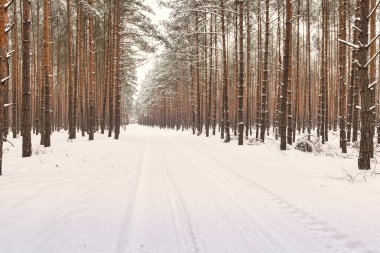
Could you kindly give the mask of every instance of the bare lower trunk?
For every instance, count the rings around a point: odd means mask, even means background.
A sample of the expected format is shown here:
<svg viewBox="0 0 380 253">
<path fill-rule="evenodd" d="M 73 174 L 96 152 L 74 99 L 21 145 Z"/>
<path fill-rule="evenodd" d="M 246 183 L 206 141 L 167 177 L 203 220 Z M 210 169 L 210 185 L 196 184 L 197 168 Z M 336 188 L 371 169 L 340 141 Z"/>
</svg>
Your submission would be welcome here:
<svg viewBox="0 0 380 253">
<path fill-rule="evenodd" d="M 30 57 L 31 53 L 30 46 L 30 35 L 31 13 L 31 2 L 28 0 L 23 0 L 23 11 L 22 34 L 23 41 L 22 44 L 22 78 L 23 76 L 22 85 L 22 91 L 23 89 L 22 98 L 22 138 L 23 136 L 22 145 L 22 157 L 29 157 L 32 155 L 31 142 L 31 105 L 30 74 Z"/>
<path fill-rule="evenodd" d="M 281 139 L 280 150 L 286 150 L 286 145 L 287 141 L 286 137 L 287 117 L 287 108 L 288 84 L 290 78 L 289 73 L 290 61 L 291 39 L 291 29 L 292 23 L 291 25 L 292 13 L 292 5 L 291 0 L 286 0 L 286 27 L 284 44 L 283 53 L 283 74 L 281 88 L 280 112 L 280 133 Z"/>
<path fill-rule="evenodd" d="M 359 35 L 358 39 L 360 44 L 357 54 L 358 68 L 358 88 L 360 89 L 361 101 L 361 135 L 359 156 L 358 163 L 359 169 L 364 170 L 370 170 L 370 162 L 372 150 L 373 142 L 372 134 L 374 126 L 372 119 L 372 114 L 374 109 L 375 109 L 373 104 L 371 104 L 371 90 L 369 86 L 369 76 L 368 72 L 369 50 L 367 46 L 368 42 L 368 28 L 369 24 L 368 20 L 369 10 L 369 0 L 361 0 L 359 3 Z"/>
</svg>

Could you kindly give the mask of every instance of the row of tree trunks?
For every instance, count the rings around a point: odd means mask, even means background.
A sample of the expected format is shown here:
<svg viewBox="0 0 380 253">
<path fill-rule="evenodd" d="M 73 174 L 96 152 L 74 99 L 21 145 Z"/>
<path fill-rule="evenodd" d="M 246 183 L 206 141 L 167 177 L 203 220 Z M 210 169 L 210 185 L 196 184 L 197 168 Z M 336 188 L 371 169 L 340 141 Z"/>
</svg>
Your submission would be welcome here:
<svg viewBox="0 0 380 253">
<path fill-rule="evenodd" d="M 115 133 L 115 139 L 119 138 L 122 125 L 128 123 L 129 114 L 125 111 L 132 108 L 134 89 L 133 75 L 137 66 L 133 49 L 125 53 L 124 49 L 134 43 L 144 49 L 148 43 L 144 37 L 155 36 L 154 28 L 149 28 L 150 32 L 142 31 L 145 35 L 134 40 L 135 35 L 131 36 L 122 25 L 126 17 L 144 8 L 139 2 L 133 1 L 127 6 L 123 0 L 114 0 L 110 3 L 99 3 L 92 0 L 80 1 L 52 2 L 48 0 L 39 0 L 33 1 L 25 0 L 8 2 L 4 0 L 1 4 L 1 22 L 3 33 L 0 40 L 1 52 L 0 69 L 1 73 L 0 100 L 1 105 L 0 122 L 1 135 L 0 160 L 2 161 L 2 144 L 11 128 L 13 138 L 22 137 L 22 157 L 32 156 L 32 133 L 41 135 L 40 144 L 46 147 L 51 146 L 51 135 L 53 131 L 68 130 L 68 137 L 72 140 L 76 138 L 77 131 L 81 130 L 83 137 L 87 132 L 90 140 L 94 140 L 94 134 L 100 129 L 103 134 L 107 128 L 111 137 Z M 96 11 L 103 6 L 107 6 L 107 10 L 104 14 Z M 10 59 L 11 67 L 10 77 L 8 77 L 8 59 Z M 129 54 L 128 65 L 122 56 Z M 8 44 L 7 35 L 11 31 L 11 40 Z M 130 18 L 131 23 L 140 21 Z M 101 15 L 104 23 L 98 22 Z"/>
</svg>

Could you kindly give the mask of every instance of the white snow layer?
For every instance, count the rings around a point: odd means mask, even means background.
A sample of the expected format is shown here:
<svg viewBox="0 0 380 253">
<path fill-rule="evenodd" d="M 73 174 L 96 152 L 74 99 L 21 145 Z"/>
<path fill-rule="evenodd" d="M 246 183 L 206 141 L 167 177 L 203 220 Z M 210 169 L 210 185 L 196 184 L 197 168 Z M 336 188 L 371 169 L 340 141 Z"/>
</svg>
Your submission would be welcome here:
<svg viewBox="0 0 380 253">
<path fill-rule="evenodd" d="M 121 139 L 117 141 L 98 134 L 92 143 L 81 137 L 73 142 L 67 142 L 67 133 L 55 133 L 52 139 L 53 147 L 45 149 L 37 146 L 39 138 L 34 136 L 34 153 L 32 158 L 21 159 L 21 139 L 14 140 L 16 148 L 5 143 L 4 176 L 0 177 L 0 253 L 112 253 L 151 252 L 155 253 L 196 252 L 266 253 L 279 252 L 299 253 L 350 252 L 380 252 L 380 178 L 365 174 L 356 174 L 356 157 L 337 157 L 317 156 L 293 150 L 282 152 L 278 151 L 278 143 L 268 139 L 267 144 L 238 146 L 236 142 L 225 144 L 218 138 L 195 137 L 189 132 L 175 132 L 131 125 L 121 135 Z M 345 180 L 347 173 L 356 178 L 355 183 Z"/>
</svg>

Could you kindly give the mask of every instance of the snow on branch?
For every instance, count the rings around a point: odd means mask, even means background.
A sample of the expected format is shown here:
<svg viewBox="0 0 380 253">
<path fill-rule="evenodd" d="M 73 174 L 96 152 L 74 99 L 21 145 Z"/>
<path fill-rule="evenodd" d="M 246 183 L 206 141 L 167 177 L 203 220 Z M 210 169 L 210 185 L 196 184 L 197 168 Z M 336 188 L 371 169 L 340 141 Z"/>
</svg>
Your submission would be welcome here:
<svg viewBox="0 0 380 253">
<path fill-rule="evenodd" d="M 0 79 L 0 83 L 2 83 L 6 82 L 9 78 L 9 76 L 6 77 L 1 80 Z"/>
<path fill-rule="evenodd" d="M 374 81 L 374 82 L 369 85 L 368 84 L 368 89 L 372 89 L 372 87 L 374 87 L 377 83 L 377 81 Z"/>
<path fill-rule="evenodd" d="M 352 64 L 355 64 L 359 66 L 360 68 L 361 66 L 361 65 L 358 61 L 358 60 L 355 59 Z"/>
<path fill-rule="evenodd" d="M 364 66 L 365 68 L 368 67 L 369 63 L 370 65 L 374 59 L 379 55 L 380 51 L 380 50 L 378 51 L 377 52 L 371 59 L 370 59 L 368 63 Z"/>
<path fill-rule="evenodd" d="M 13 2 L 13 0 L 8 1 L 10 2 L 5 3 L 4 8 L 6 9 L 10 8 L 9 7 Z"/>
<path fill-rule="evenodd" d="M 358 49 L 361 47 L 348 41 L 342 40 L 343 39 L 339 39 L 338 41 L 347 45 L 356 49 Z"/>
<path fill-rule="evenodd" d="M 358 30 L 356 31 L 362 32 L 362 30 L 358 28 L 358 27 L 354 25 L 353 28 L 354 29 Z M 360 20 L 360 19 L 359 18 L 359 20 Z"/>
<path fill-rule="evenodd" d="M 13 28 L 14 24 L 13 22 L 12 24 L 8 24 L 5 29 L 5 33 L 7 33 Z"/>
<path fill-rule="evenodd" d="M 11 50 L 13 51 L 7 52 L 6 58 L 9 59 L 12 55 L 15 50 Z"/>
<path fill-rule="evenodd" d="M 370 47 L 373 42 L 379 38 L 380 34 L 379 34 L 373 38 L 366 46 L 366 47 Z"/>
<path fill-rule="evenodd" d="M 11 146 L 15 147 L 16 146 L 5 137 L 3 135 L 3 139 L 6 143 L 7 141 Z"/>
<path fill-rule="evenodd" d="M 380 1 L 378 1 L 376 5 L 372 10 L 370 14 L 369 14 L 367 18 L 369 19 L 375 12 L 378 7 L 380 3 Z"/>
</svg>

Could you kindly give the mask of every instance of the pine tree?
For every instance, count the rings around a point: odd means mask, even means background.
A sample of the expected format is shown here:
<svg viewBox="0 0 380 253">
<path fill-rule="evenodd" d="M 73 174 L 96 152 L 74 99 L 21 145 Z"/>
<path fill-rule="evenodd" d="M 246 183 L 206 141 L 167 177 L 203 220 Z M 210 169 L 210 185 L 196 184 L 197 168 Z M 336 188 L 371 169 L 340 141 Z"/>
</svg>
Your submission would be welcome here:
<svg viewBox="0 0 380 253">
<path fill-rule="evenodd" d="M 243 106 L 244 100 L 243 102 L 244 94 L 244 49 L 243 51 L 244 46 L 243 39 L 244 41 L 243 26 L 244 21 L 243 8 L 243 0 L 240 0 L 239 3 L 239 57 L 239 76 L 238 97 L 238 130 L 239 134 L 238 141 L 238 145 L 243 145 L 244 131 L 243 110 Z"/>
<path fill-rule="evenodd" d="M 13 4 L 13 20 L 14 24 L 13 29 L 12 48 L 13 52 L 12 61 L 12 128 L 13 138 L 16 138 L 17 136 L 18 131 L 17 126 L 17 119 L 18 121 L 17 112 L 18 111 L 17 104 L 17 99 L 18 91 L 17 93 L 18 85 L 18 29 L 17 8 L 17 2 L 16 0 Z"/>
<path fill-rule="evenodd" d="M 76 129 L 75 119 L 74 114 L 75 116 L 74 105 L 74 86 L 72 68 L 72 43 L 71 22 L 71 0 L 67 0 L 67 34 L 68 38 L 67 45 L 67 54 L 68 60 L 67 58 L 68 78 L 68 106 L 69 128 L 69 139 L 75 139 L 76 137 Z"/>
<path fill-rule="evenodd" d="M 292 30 L 292 3 L 290 0 L 286 0 L 286 7 L 285 36 L 283 52 L 283 71 L 281 87 L 280 111 L 280 127 L 279 125 L 281 139 L 280 150 L 286 150 L 287 138 L 286 132 L 287 122 L 288 115 L 287 114 L 288 85 L 291 74 L 289 70 L 290 66 L 291 36 Z"/>
<path fill-rule="evenodd" d="M 340 42 L 339 47 L 339 90 L 340 88 L 339 95 L 339 116 L 340 138 L 340 146 L 342 150 L 342 153 L 347 153 L 346 134 L 345 117 L 346 113 L 345 109 L 346 103 L 346 64 L 347 60 L 346 53 L 346 48 L 344 44 Z M 346 25 L 347 11 L 346 0 L 340 0 L 339 5 L 339 39 L 345 41 L 346 41 L 347 37 L 346 32 Z"/>
<path fill-rule="evenodd" d="M 42 144 L 46 147 L 50 147 L 51 143 L 50 137 L 51 133 L 51 111 L 52 113 L 51 104 L 51 75 L 52 77 L 51 68 L 51 52 L 50 41 L 51 37 L 50 35 L 51 31 L 51 27 L 50 0 L 44 0 L 44 130 L 43 134 L 41 138 L 44 142 Z"/>
<path fill-rule="evenodd" d="M 263 79 L 262 89 L 261 94 L 262 98 L 261 99 L 261 127 L 260 138 L 264 143 L 265 136 L 265 132 L 267 127 L 268 107 L 268 95 L 269 73 L 269 43 L 270 29 L 269 25 L 270 19 L 269 14 L 270 16 L 269 9 L 269 0 L 265 0 L 265 33 L 264 52 Z"/>
<path fill-rule="evenodd" d="M 5 6 L 5 0 L 0 0 L 0 175 L 2 175 L 2 169 L 3 147 L 4 125 L 5 108 L 6 100 L 6 94 L 8 82 L 7 70 L 8 66 L 7 57 L 7 41 L 5 29 L 6 25 L 7 17 L 7 12 Z"/>
<path fill-rule="evenodd" d="M 30 69 L 31 41 L 30 25 L 31 27 L 31 2 L 28 0 L 23 0 L 22 5 L 23 9 L 22 22 L 22 36 L 23 40 L 22 47 L 22 89 L 23 90 L 22 97 L 22 135 L 23 139 L 22 148 L 22 157 L 29 157 L 32 155 L 31 132 L 32 121 L 31 120 L 32 113 L 31 112 L 31 90 Z"/>
<path fill-rule="evenodd" d="M 362 0 L 358 2 L 359 12 L 358 40 L 359 44 L 357 54 L 357 60 L 358 70 L 357 74 L 358 80 L 358 86 L 360 90 L 361 100 L 361 134 L 358 164 L 360 170 L 370 170 L 370 160 L 372 155 L 373 141 L 372 134 L 374 126 L 374 122 L 372 120 L 372 115 L 374 110 L 374 106 L 371 102 L 371 87 L 369 81 L 369 74 L 368 70 L 369 64 L 368 62 L 369 58 L 369 48 L 366 46 L 369 41 L 368 35 L 369 27 L 369 0 Z"/>
<path fill-rule="evenodd" d="M 94 48 L 93 29 L 93 14 L 91 13 L 89 14 L 88 25 L 88 32 L 89 64 L 88 68 L 89 74 L 88 73 L 89 79 L 89 120 L 88 125 L 89 141 L 94 140 L 95 124 L 95 58 Z M 88 1 L 90 8 L 93 4 L 93 0 L 89 0 L 89 3 Z"/>
<path fill-rule="evenodd" d="M 227 60 L 227 56 L 226 37 L 225 16 L 225 11 L 224 0 L 220 0 L 221 6 L 221 15 L 222 37 L 222 42 L 223 52 L 222 54 L 223 62 L 223 105 L 224 129 L 221 130 L 226 132 L 225 141 L 226 142 L 230 142 L 230 130 L 228 104 L 228 79 Z"/>
</svg>

